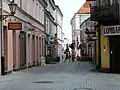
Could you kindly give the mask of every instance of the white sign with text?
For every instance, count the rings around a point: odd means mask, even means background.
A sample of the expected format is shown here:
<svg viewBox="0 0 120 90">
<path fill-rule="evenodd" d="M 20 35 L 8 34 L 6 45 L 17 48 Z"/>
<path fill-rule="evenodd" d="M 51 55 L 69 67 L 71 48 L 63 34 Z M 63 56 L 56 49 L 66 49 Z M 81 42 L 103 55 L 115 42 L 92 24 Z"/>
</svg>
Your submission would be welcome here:
<svg viewBox="0 0 120 90">
<path fill-rule="evenodd" d="M 120 25 L 116 25 L 114 26 L 105 26 L 103 27 L 104 35 L 105 36 L 120 35 Z"/>
</svg>

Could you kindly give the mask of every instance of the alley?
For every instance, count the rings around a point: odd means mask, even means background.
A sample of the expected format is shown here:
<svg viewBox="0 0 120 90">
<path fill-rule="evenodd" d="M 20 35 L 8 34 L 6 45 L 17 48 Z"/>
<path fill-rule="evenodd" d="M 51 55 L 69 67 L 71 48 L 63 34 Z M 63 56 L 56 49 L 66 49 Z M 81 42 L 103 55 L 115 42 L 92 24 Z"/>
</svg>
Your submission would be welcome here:
<svg viewBox="0 0 120 90">
<path fill-rule="evenodd" d="M 67 63 L 62 63 L 47 65 L 43 67 L 42 66 L 38 67 L 35 67 L 23 70 L 24 71 L 14 72 L 12 74 L 5 76 L 1 76 L 0 79 L 0 90 L 120 90 L 120 75 L 114 74 L 107 74 L 103 73 L 91 72 L 90 70 L 92 67 L 90 62 L 73 62 L 75 63 L 69 62 L 65 62 Z"/>
</svg>

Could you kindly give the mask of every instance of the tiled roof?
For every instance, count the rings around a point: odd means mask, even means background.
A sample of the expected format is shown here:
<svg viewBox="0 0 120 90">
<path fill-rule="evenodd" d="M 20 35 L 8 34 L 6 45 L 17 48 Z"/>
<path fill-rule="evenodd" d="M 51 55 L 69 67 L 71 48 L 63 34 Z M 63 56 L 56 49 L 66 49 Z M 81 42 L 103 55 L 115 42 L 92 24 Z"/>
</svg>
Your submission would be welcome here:
<svg viewBox="0 0 120 90">
<path fill-rule="evenodd" d="M 88 13 L 90 13 L 90 8 L 89 3 L 90 5 L 91 1 L 87 2 L 86 1 L 80 9 L 79 9 L 77 13 L 83 14 Z"/>
</svg>

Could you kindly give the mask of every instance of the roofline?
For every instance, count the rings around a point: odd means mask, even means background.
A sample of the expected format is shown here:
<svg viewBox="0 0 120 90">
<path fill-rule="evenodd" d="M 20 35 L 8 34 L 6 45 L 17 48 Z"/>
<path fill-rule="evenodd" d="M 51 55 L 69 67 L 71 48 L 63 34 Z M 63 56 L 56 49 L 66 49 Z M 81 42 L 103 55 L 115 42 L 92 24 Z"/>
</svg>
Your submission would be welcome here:
<svg viewBox="0 0 120 90">
<path fill-rule="evenodd" d="M 49 0 L 50 3 L 53 9 L 54 11 L 55 9 L 55 4 L 54 0 Z"/>
<path fill-rule="evenodd" d="M 56 4 L 56 9 L 57 7 L 63 18 L 63 14 L 59 6 L 57 5 Z"/>
<path fill-rule="evenodd" d="M 37 0 L 45 7 L 47 7 L 48 4 L 47 3 L 45 0 Z"/>
</svg>

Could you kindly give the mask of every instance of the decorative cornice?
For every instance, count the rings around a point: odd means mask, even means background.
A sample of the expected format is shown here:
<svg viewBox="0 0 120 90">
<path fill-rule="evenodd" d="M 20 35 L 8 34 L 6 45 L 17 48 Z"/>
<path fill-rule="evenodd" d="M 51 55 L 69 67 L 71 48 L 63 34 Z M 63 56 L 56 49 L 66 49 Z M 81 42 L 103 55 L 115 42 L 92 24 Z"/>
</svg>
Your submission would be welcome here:
<svg viewBox="0 0 120 90">
<path fill-rule="evenodd" d="M 55 4 L 54 0 L 49 0 L 50 3 L 53 9 L 54 11 L 55 9 Z"/>
<path fill-rule="evenodd" d="M 49 20 L 50 18 L 53 23 L 55 19 L 54 18 L 49 11 L 45 10 L 45 14 L 49 17 Z"/>
<path fill-rule="evenodd" d="M 57 10 L 59 11 L 62 17 L 63 17 L 63 14 L 61 10 L 57 4 L 56 6 Z"/>
<path fill-rule="evenodd" d="M 45 0 L 37 0 L 45 7 L 47 7 L 48 4 L 47 3 Z"/>
</svg>

